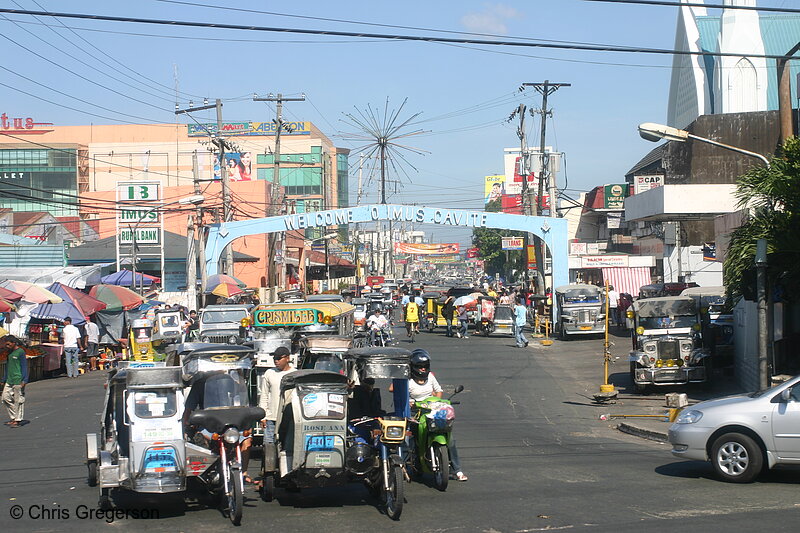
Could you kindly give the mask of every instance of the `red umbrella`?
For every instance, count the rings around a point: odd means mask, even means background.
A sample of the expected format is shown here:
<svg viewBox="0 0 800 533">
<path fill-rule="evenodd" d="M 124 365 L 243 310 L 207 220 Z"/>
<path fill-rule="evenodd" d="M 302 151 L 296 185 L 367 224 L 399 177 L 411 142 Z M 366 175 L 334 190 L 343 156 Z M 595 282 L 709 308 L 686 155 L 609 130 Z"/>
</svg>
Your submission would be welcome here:
<svg viewBox="0 0 800 533">
<path fill-rule="evenodd" d="M 22 294 L 13 291 L 3 287 L 0 287 L 0 298 L 9 301 L 17 301 L 23 298 Z"/>
</svg>

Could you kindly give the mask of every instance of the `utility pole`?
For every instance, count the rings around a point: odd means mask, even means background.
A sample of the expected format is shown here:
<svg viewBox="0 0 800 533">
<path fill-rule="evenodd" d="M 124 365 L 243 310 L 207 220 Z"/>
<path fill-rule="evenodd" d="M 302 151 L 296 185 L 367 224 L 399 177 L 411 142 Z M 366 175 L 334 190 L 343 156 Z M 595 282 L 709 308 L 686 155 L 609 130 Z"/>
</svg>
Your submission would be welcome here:
<svg viewBox="0 0 800 533">
<path fill-rule="evenodd" d="M 546 151 L 546 127 L 547 117 L 552 114 L 552 110 L 548 110 L 547 106 L 548 96 L 562 87 L 571 87 L 570 83 L 552 83 L 545 79 L 545 83 L 523 83 L 522 87 L 534 87 L 542 96 L 542 106 L 539 112 L 541 116 L 540 142 L 541 160 L 536 206 L 536 216 L 542 216 L 542 209 L 545 179 L 548 184 L 548 194 L 550 202 L 550 217 L 556 217 L 558 213 L 555 182 L 555 178 L 549 171 L 549 155 Z M 537 270 L 543 286 L 545 272 L 546 248 L 543 241 L 541 247 L 537 247 Z M 544 293 L 544 287 L 540 286 L 540 294 Z"/>
<path fill-rule="evenodd" d="M 274 216 L 277 211 L 277 207 L 281 202 L 278 193 L 280 190 L 281 184 L 280 180 L 281 134 L 285 126 L 283 121 L 282 112 L 284 102 L 295 101 L 305 101 L 305 93 L 298 97 L 284 97 L 280 92 L 276 96 L 270 93 L 265 98 L 261 98 L 254 96 L 253 101 L 276 102 L 276 117 L 273 121 L 276 133 L 274 154 L 273 175 L 269 205 L 268 204 L 269 215 Z M 277 243 L 281 235 L 271 232 L 268 236 L 269 247 L 268 252 L 268 274 L 267 283 L 269 288 L 277 288 L 279 282 L 276 275 L 275 259 Z M 284 261 L 286 260 L 284 251 Z"/>
<path fill-rule="evenodd" d="M 195 107 L 190 103 L 190 107 L 185 109 L 180 109 L 176 103 L 176 115 L 211 109 L 216 109 L 216 114 L 217 130 L 216 135 L 212 140 L 213 144 L 218 148 L 219 154 L 219 162 L 222 186 L 223 204 L 223 223 L 231 220 L 231 198 L 229 188 L 227 169 L 225 162 L 225 150 L 228 145 L 226 141 L 222 136 L 223 127 L 222 116 L 222 103 L 221 99 L 215 99 L 215 104 L 208 104 L 208 100 L 204 99 L 204 105 Z M 226 274 L 233 275 L 233 252 L 232 248 L 229 244 L 226 248 L 225 271 Z M 205 276 L 205 265 L 203 265 L 202 272 L 203 280 Z M 201 241 L 203 237 L 201 234 Z"/>
</svg>

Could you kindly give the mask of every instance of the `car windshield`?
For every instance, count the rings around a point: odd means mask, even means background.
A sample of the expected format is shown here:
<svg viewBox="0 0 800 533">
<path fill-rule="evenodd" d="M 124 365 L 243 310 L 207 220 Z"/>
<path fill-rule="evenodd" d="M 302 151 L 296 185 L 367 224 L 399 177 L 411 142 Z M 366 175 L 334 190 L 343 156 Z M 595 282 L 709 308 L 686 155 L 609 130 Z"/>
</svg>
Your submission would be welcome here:
<svg viewBox="0 0 800 533">
<path fill-rule="evenodd" d="M 692 327 L 696 322 L 696 318 L 694 314 L 687 316 L 675 316 L 653 317 L 644 317 L 640 318 L 639 325 L 647 329 L 668 329 Z"/>
<path fill-rule="evenodd" d="M 208 310 L 203 312 L 201 320 L 202 324 L 223 323 L 238 323 L 242 319 L 247 317 L 247 311 L 243 309 L 232 309 L 230 310 Z"/>
</svg>

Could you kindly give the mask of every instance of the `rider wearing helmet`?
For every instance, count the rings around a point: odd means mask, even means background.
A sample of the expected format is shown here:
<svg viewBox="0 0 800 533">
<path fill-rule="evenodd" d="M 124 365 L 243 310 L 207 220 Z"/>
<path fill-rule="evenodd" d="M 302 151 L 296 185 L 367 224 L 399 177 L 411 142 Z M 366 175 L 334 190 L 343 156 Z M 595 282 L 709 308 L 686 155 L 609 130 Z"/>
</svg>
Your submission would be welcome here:
<svg viewBox="0 0 800 533">
<path fill-rule="evenodd" d="M 443 390 L 438 381 L 432 372 L 430 372 L 431 358 L 427 350 L 419 348 L 413 351 L 410 360 L 410 369 L 411 377 L 409 380 L 409 394 L 412 401 L 419 401 L 433 396 L 440 398 L 443 396 Z M 452 434 L 448 443 L 448 447 L 451 463 L 451 472 L 456 479 L 460 481 L 467 481 L 467 477 L 461 469 L 459 457 L 455 442 L 454 436 Z"/>
</svg>

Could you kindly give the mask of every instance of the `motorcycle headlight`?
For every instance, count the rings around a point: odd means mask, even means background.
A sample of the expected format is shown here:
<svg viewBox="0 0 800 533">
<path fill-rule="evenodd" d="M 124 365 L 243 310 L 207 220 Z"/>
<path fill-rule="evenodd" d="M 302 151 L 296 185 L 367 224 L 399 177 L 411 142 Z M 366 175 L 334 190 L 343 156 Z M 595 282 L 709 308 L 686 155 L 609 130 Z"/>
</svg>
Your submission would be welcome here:
<svg viewBox="0 0 800 533">
<path fill-rule="evenodd" d="M 240 435 L 239 429 L 234 428 L 228 428 L 223 434 L 224 441 L 230 444 L 234 444 L 238 442 Z"/>
<path fill-rule="evenodd" d="M 703 414 L 701 411 L 695 410 L 683 411 L 676 419 L 674 423 L 681 424 L 692 424 L 698 422 L 702 418 Z"/>
</svg>

